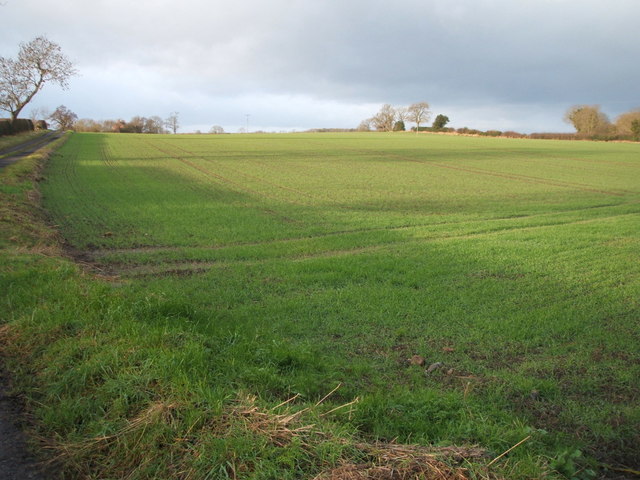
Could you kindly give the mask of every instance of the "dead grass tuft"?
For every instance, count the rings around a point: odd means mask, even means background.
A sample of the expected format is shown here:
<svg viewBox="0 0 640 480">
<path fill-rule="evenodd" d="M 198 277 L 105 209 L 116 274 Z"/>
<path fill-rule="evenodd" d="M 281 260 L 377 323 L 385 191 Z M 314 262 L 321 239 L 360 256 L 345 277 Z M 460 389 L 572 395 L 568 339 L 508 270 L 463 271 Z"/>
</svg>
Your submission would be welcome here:
<svg viewBox="0 0 640 480">
<path fill-rule="evenodd" d="M 468 480 L 468 477 L 459 471 L 453 470 L 440 462 L 433 461 L 427 464 L 423 464 L 411 463 L 406 465 L 392 466 L 372 466 L 364 464 L 349 464 L 339 467 L 315 477 L 314 480 L 423 480 Z"/>
<path fill-rule="evenodd" d="M 369 463 L 345 464 L 316 476 L 314 480 L 427 480 L 468 480 L 467 469 L 456 465 L 471 460 L 483 459 L 487 457 L 486 451 L 478 447 L 429 447 L 417 445 L 406 445 L 394 443 L 359 443 L 354 446 L 370 459 Z"/>
<path fill-rule="evenodd" d="M 302 425 L 298 425 L 298 421 L 303 414 L 309 410 L 308 408 L 302 409 L 295 412 L 291 412 L 290 408 L 286 408 L 284 413 L 279 414 L 275 411 L 285 404 L 292 402 L 297 396 L 290 399 L 286 402 L 277 406 L 270 410 L 261 410 L 256 404 L 256 397 L 249 395 L 239 396 L 238 402 L 231 409 L 227 416 L 228 423 L 234 423 L 234 420 L 240 420 L 246 429 L 254 433 L 265 437 L 274 445 L 282 447 L 288 445 L 295 436 L 299 437 L 307 435 L 314 432 L 314 424 Z"/>
</svg>

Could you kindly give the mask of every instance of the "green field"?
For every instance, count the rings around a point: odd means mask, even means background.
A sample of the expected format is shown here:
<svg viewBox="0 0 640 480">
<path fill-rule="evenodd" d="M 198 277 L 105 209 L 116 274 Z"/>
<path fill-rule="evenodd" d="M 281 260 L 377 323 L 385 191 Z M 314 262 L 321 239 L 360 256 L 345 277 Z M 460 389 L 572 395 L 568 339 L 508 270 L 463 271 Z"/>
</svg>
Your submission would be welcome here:
<svg viewBox="0 0 640 480">
<path fill-rule="evenodd" d="M 363 134 L 212 135 L 148 135 L 74 134 L 49 162 L 39 185 L 48 219 L 63 236 L 68 252 L 101 278 L 65 266 L 47 267 L 47 275 L 14 274 L 5 302 L 13 313 L 9 319 L 46 335 L 40 321 L 55 330 L 56 346 L 39 356 L 42 380 L 57 385 L 37 401 L 44 434 L 69 447 L 91 444 L 91 466 L 75 466 L 82 472 L 121 471 L 133 478 L 312 478 L 345 462 L 369 461 L 356 442 L 480 446 L 488 453 L 469 467 L 481 477 L 586 479 L 640 469 L 637 453 L 640 449 L 640 145 L 628 143 L 564 142 L 432 135 Z M 228 418 L 248 403 L 274 415 L 306 408 L 314 429 L 280 441 Z M 153 453 L 136 467 L 126 452 L 142 448 Z M 487 469 L 486 463 L 522 440 L 526 441 Z M 153 413 L 154 430 L 134 428 Z M 410 364 L 414 355 L 423 356 L 425 365 Z"/>
</svg>

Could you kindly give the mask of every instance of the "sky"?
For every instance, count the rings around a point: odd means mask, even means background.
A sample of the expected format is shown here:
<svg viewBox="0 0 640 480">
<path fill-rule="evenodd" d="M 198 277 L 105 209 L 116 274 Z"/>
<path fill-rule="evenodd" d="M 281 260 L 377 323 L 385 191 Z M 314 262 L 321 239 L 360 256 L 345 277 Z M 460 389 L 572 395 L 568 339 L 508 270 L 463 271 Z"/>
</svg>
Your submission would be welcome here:
<svg viewBox="0 0 640 480">
<path fill-rule="evenodd" d="M 20 44 L 41 35 L 58 44 L 79 72 L 66 91 L 53 84 L 46 86 L 24 110 L 27 114 L 36 107 L 52 110 L 63 104 L 82 118 L 127 120 L 136 115 L 168 117 L 172 112 L 179 112 L 180 132 L 207 131 L 216 124 L 233 133 L 248 127 L 249 131 L 298 131 L 313 128 L 355 128 L 363 119 L 373 116 L 384 103 L 402 107 L 417 102 L 429 102 L 433 116 L 444 114 L 450 118 L 449 126 L 524 132 L 574 131 L 562 118 L 568 107 L 579 104 L 599 105 L 613 121 L 618 114 L 640 107 L 640 0 L 170 0 L 0 0 L 0 56 L 15 58 Z"/>
</svg>

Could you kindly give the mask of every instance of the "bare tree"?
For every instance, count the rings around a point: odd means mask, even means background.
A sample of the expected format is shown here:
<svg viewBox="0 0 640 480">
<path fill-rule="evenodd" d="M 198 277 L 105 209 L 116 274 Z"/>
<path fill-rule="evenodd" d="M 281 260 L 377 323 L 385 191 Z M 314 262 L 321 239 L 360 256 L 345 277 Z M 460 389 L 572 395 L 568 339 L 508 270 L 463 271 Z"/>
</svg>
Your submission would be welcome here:
<svg viewBox="0 0 640 480">
<path fill-rule="evenodd" d="M 78 118 L 76 114 L 63 105 L 61 105 L 50 115 L 49 119 L 57 125 L 59 130 L 67 130 L 72 129 L 75 122 Z"/>
<path fill-rule="evenodd" d="M 48 40 L 45 36 L 40 36 L 28 43 L 20 45 L 20 49 L 16 60 L 8 58 L 0 57 L 0 109 L 10 113 L 11 121 L 15 120 L 23 109 L 43 87 L 46 83 L 51 82 L 57 83 L 64 89 L 68 89 L 68 79 L 77 73 L 71 62 L 61 52 L 60 46 Z"/>
<path fill-rule="evenodd" d="M 371 121 L 376 130 L 383 131 L 392 131 L 396 117 L 396 110 L 388 104 L 383 105 L 378 113 L 372 117 Z"/>
<path fill-rule="evenodd" d="M 431 113 L 429 109 L 429 105 L 426 101 L 412 104 L 408 108 L 408 112 L 407 119 L 412 122 L 416 123 L 416 134 L 419 130 L 420 124 L 425 123 L 429 120 Z"/>
<path fill-rule="evenodd" d="M 407 121 L 408 120 L 409 112 L 409 108 L 404 106 L 400 106 L 395 108 L 397 121 L 403 122 L 403 123 Z"/>
<path fill-rule="evenodd" d="M 144 130 L 142 130 L 146 133 L 156 134 L 160 134 L 165 133 L 164 125 L 164 121 L 158 116 L 151 116 L 145 120 Z"/>
<path fill-rule="evenodd" d="M 223 134 L 225 133 L 223 127 L 222 127 L 218 125 L 213 125 L 209 131 L 210 134 Z"/>
<path fill-rule="evenodd" d="M 73 128 L 76 132 L 100 132 L 102 129 L 102 125 L 98 122 L 92 119 L 87 118 L 83 118 L 75 121 Z"/>
<path fill-rule="evenodd" d="M 176 134 L 180 126 L 179 124 L 179 120 L 178 118 L 179 112 L 172 112 L 169 117 L 165 120 L 165 125 L 174 133 L 172 134 Z"/>
<path fill-rule="evenodd" d="M 42 120 L 46 119 L 50 117 L 51 113 L 46 107 L 38 107 L 31 109 L 29 113 L 29 117 L 32 121 L 35 124 L 38 120 Z"/>
<path fill-rule="evenodd" d="M 359 131 L 371 131 L 372 118 L 371 120 L 370 118 L 362 121 L 359 125 L 357 129 Z"/>
<path fill-rule="evenodd" d="M 133 116 L 129 122 L 127 122 L 126 126 L 123 132 L 126 131 L 126 133 L 143 133 L 145 125 L 147 118 L 139 116 Z"/>
</svg>

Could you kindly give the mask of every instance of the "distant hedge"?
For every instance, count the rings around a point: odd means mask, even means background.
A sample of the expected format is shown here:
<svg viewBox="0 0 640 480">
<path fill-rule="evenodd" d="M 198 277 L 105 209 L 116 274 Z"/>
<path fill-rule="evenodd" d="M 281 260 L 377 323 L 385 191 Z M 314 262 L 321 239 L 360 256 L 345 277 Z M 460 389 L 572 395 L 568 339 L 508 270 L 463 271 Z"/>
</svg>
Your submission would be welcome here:
<svg viewBox="0 0 640 480">
<path fill-rule="evenodd" d="M 28 119 L 16 119 L 13 123 L 8 119 L 0 119 L 0 136 L 5 135 L 9 135 L 23 132 L 28 131 L 34 131 L 34 126 L 32 120 Z"/>
</svg>

